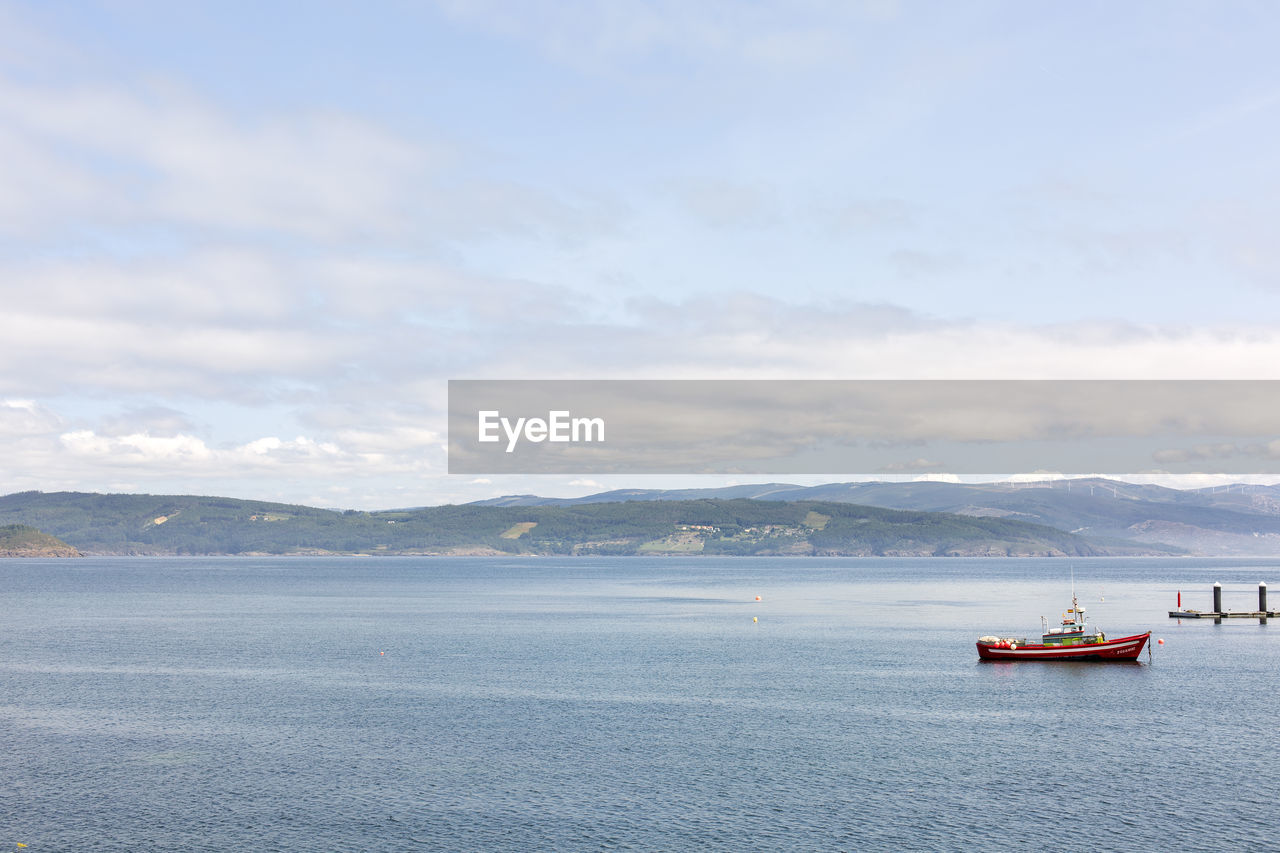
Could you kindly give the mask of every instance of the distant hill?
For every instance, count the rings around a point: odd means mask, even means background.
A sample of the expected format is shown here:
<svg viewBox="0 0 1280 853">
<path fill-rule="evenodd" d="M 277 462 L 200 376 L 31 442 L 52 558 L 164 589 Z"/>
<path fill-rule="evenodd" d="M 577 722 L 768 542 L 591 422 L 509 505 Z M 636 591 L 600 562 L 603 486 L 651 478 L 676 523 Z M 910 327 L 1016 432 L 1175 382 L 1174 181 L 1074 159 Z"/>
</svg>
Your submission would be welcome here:
<svg viewBox="0 0 1280 853">
<path fill-rule="evenodd" d="M 81 553 L 68 544 L 33 527 L 18 524 L 0 526 L 0 557 L 81 557 Z"/>
<path fill-rule="evenodd" d="M 630 554 L 1004 556 L 1072 556 L 1181 553 L 1165 546 L 1100 540 L 1016 519 L 889 509 L 826 501 L 768 501 L 741 499 L 607 502 L 569 506 L 448 506 L 380 512 L 332 511 L 300 506 L 216 497 L 24 492 L 0 498 L 0 521 L 40 526 L 90 554 Z"/>
<path fill-rule="evenodd" d="M 835 483 L 809 487 L 777 483 L 746 485 L 712 489 L 662 490 L 618 490 L 572 499 L 557 499 L 526 495 L 495 498 L 478 505 L 511 506 L 576 506 L 605 502 L 737 498 L 772 501 L 819 500 L 905 510 L 946 512 L 975 517 L 1003 518 L 1028 521 L 1099 539 L 1120 540 L 1143 545 L 1161 544 L 1203 555 L 1280 555 L 1280 487 L 1247 485 L 1195 490 L 1182 490 L 1096 478 L 1030 483 L 997 483 L 963 484 L 939 482 L 890 483 L 886 482 Z"/>
</svg>

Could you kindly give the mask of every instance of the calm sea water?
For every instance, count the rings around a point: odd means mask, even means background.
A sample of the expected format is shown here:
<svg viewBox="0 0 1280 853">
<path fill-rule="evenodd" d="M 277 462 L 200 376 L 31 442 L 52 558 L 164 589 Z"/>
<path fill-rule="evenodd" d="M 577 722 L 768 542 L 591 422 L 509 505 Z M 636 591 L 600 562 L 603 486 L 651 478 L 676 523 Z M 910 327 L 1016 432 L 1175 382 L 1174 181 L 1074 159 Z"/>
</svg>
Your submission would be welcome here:
<svg viewBox="0 0 1280 853">
<path fill-rule="evenodd" d="M 1167 615 L 1180 588 L 1185 604 L 1209 610 L 1211 583 L 1221 581 L 1232 609 L 1255 609 L 1258 580 L 1268 580 L 1280 600 L 1280 563 L 1260 560 L 1074 560 L 1075 587 L 1097 626 L 1114 635 L 1151 629 L 1166 642 L 1138 664 L 979 664 L 973 640 L 985 633 L 1031 634 L 1070 604 L 1069 564 L 1056 560 L 590 559 L 142 559 L 0 560 L 0 768 L 0 848 L 25 842 L 30 850 L 645 850 L 718 849 L 1123 850 L 1276 848 L 1278 626 L 1247 620 L 1173 622 Z"/>
</svg>

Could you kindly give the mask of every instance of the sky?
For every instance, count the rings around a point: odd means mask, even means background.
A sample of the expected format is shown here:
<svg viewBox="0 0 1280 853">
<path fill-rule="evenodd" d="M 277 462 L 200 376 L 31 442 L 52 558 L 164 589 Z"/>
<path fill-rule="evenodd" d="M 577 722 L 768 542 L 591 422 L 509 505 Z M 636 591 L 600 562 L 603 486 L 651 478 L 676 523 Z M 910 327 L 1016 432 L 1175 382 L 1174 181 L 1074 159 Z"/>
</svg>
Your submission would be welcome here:
<svg viewBox="0 0 1280 853">
<path fill-rule="evenodd" d="M 0 494 L 29 489 L 212 494 L 360 509 L 431 505 L 520 492 L 572 496 L 606 488 L 720 485 L 729 480 L 703 477 L 448 476 L 445 450 L 448 379 L 1280 379 L 1280 60 L 1280 7 L 1264 2 L 651 2 L 466 2 L 304 3 L 0 2 Z"/>
</svg>

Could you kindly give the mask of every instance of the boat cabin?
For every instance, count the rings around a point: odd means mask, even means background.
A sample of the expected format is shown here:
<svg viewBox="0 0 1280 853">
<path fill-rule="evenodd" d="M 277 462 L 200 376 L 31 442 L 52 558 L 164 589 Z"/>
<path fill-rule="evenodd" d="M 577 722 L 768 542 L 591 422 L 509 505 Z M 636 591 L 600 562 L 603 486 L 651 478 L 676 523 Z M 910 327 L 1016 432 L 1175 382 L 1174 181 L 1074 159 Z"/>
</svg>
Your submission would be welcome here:
<svg viewBox="0 0 1280 853">
<path fill-rule="evenodd" d="M 1084 608 L 1080 606 L 1073 594 L 1072 607 L 1063 614 L 1061 625 L 1053 628 L 1046 627 L 1044 617 L 1042 617 L 1042 643 L 1048 645 L 1075 645 L 1085 643 L 1103 642 L 1103 634 L 1092 631 L 1087 624 Z"/>
</svg>

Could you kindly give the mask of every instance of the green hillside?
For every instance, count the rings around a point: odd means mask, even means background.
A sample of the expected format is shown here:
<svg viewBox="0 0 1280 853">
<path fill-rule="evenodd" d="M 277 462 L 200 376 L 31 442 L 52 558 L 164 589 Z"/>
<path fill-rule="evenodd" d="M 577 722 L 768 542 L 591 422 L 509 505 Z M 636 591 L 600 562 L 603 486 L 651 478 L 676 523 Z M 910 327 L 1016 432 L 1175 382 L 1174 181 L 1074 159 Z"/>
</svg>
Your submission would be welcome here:
<svg viewBox="0 0 1280 853">
<path fill-rule="evenodd" d="M 1008 519 L 886 509 L 834 502 L 731 500 L 641 501 L 567 506 L 495 507 L 468 505 L 379 512 L 333 511 L 300 506 L 214 497 L 25 492 L 0 498 L 0 523 L 28 524 L 49 531 L 84 552 L 98 554 L 702 554 L 747 555 L 1075 556 L 1170 552 L 1166 548 L 1119 543 L 1099 543 L 1054 528 Z"/>
<path fill-rule="evenodd" d="M 1280 487 L 1249 484 L 1194 490 L 1183 490 L 1097 478 L 1026 483 L 868 482 L 834 483 L 805 487 L 779 483 L 755 484 L 706 489 L 662 490 L 626 489 L 567 499 L 544 498 L 533 495 L 512 495 L 476 503 L 491 506 L 575 506 L 608 502 L 747 498 L 771 501 L 818 501 L 1026 521 L 1084 535 L 1094 542 L 1122 540 L 1140 547 L 1166 547 L 1195 554 L 1231 556 L 1280 554 Z"/>
<path fill-rule="evenodd" d="M 74 547 L 31 526 L 20 524 L 0 525 L 0 557 L 77 557 L 81 555 Z"/>
</svg>

